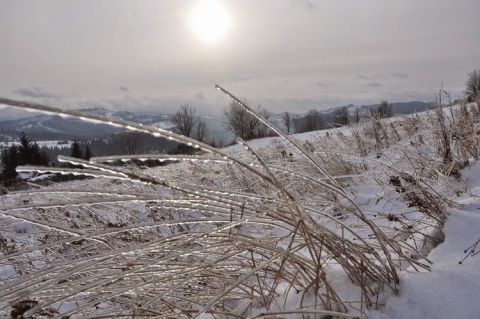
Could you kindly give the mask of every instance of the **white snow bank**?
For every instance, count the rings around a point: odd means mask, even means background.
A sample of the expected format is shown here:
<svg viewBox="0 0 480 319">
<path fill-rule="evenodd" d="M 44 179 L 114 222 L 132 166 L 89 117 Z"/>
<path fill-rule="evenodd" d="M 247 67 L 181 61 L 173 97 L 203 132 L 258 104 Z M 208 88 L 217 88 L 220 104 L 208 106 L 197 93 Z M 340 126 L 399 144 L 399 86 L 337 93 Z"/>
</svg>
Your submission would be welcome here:
<svg viewBox="0 0 480 319">
<path fill-rule="evenodd" d="M 480 318 L 480 281 L 479 277 L 480 255 L 468 257 L 460 264 L 466 255 L 465 251 L 480 238 L 480 196 L 470 196 L 459 201 L 460 207 L 455 209 L 450 209 L 450 213 L 445 226 L 445 242 L 433 250 L 428 257 L 433 263 L 431 272 L 425 273 L 410 272 L 406 271 L 401 274 L 400 296 L 391 296 L 387 299 L 385 309 L 370 312 L 369 319 L 411 319 L 415 318 L 436 319 L 469 319 Z M 468 171 L 464 172 L 470 175 L 469 179 L 471 188 L 470 194 L 478 194 L 480 190 L 480 163 L 478 163 Z"/>
</svg>

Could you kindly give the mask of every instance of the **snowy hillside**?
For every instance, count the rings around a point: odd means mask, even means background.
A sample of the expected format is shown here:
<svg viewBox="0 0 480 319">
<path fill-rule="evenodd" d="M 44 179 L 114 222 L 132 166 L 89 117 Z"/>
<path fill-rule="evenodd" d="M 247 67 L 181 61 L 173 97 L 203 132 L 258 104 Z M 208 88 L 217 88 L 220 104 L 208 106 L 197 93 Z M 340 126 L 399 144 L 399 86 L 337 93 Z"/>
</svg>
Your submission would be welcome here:
<svg viewBox="0 0 480 319">
<path fill-rule="evenodd" d="M 480 108 L 472 104 L 433 110 L 428 113 L 385 119 L 373 119 L 361 124 L 325 131 L 256 140 L 219 150 L 171 133 L 130 123 L 129 127 L 191 144 L 202 150 L 195 156 L 150 155 L 94 158 L 88 162 L 66 158 L 61 160 L 83 165 L 86 169 L 47 169 L 43 172 L 86 174 L 96 178 L 40 186 L 32 179 L 31 190 L 6 192 L 2 197 L 0 227 L 0 313 L 40 317 L 102 318 L 162 317 L 173 318 L 474 318 L 480 310 L 476 299 L 480 290 L 476 279 L 480 198 Z M 130 161 L 159 160 L 170 164 L 154 168 L 141 168 Z M 33 169 L 19 166 L 19 172 Z"/>
<path fill-rule="evenodd" d="M 105 124 L 91 123 L 86 122 L 73 118 L 65 118 L 55 115 L 47 115 L 41 114 L 20 119 L 8 120 L 0 120 L 0 128 L 8 131 L 46 133 L 57 133 L 59 140 L 64 136 L 92 137 L 109 135 L 119 131 L 119 129 Z M 170 120 L 171 115 L 167 114 L 120 111 L 113 111 L 102 108 L 90 108 L 77 110 L 80 112 L 102 116 L 110 118 L 138 123 L 164 129 L 171 129 L 173 125 Z"/>
</svg>

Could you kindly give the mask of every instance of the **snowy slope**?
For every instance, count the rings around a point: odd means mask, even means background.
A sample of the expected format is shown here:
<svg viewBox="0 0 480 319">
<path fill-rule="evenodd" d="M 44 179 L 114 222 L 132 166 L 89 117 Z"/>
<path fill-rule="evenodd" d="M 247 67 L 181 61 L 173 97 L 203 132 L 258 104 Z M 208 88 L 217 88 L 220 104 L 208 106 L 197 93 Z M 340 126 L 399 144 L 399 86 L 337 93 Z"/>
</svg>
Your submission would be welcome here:
<svg viewBox="0 0 480 319">
<path fill-rule="evenodd" d="M 470 251 L 478 252 L 480 247 L 474 247 L 476 241 L 480 239 L 479 231 L 480 227 L 480 164 L 476 163 L 470 167 L 461 171 L 468 183 L 468 190 L 460 196 L 453 195 L 458 206 L 448 210 L 449 216 L 444 228 L 445 236 L 445 241 L 432 251 L 428 257 L 433 263 L 431 272 L 417 272 L 407 269 L 401 275 L 400 296 L 391 296 L 385 300 L 385 307 L 377 311 L 371 311 L 368 317 L 374 319 L 384 319 L 391 318 L 400 319 L 423 318 L 441 319 L 460 318 L 469 319 L 478 318 L 480 311 L 480 305 L 477 300 L 480 295 L 480 285 L 477 278 L 478 274 L 479 256 L 473 256 Z M 460 188 L 466 187 L 464 183 L 457 183 Z"/>
<path fill-rule="evenodd" d="M 226 318 L 228 314 L 242 318 L 320 318 L 332 311 L 349 312 L 343 317 L 385 318 L 474 318 L 479 309 L 476 300 L 478 289 L 474 275 L 477 256 L 468 257 L 461 265 L 465 250 L 477 240 L 480 175 L 480 165 L 474 157 L 480 146 L 476 133 L 480 121 L 472 107 L 468 117 L 455 108 L 447 119 L 454 160 L 448 166 L 442 160 L 438 126 L 434 113 L 369 122 L 355 126 L 298 135 L 290 142 L 278 137 L 253 141 L 224 149 L 215 154 L 201 153 L 196 157 L 155 155 L 150 157 L 178 162 L 154 168 L 115 165 L 117 158 L 94 159 L 87 165 L 99 169 L 97 178 L 50 185 L 39 190 L 7 193 L 2 199 L 0 274 L 3 290 L 0 294 L 0 311 L 6 315 L 13 305 L 26 298 L 40 303 L 35 311 L 51 309 L 72 317 L 91 316 L 133 317 L 132 309 L 143 315 L 165 314 L 174 317 Z M 468 138 L 459 139 L 471 123 Z M 463 167 L 467 158 L 470 166 Z"/>
</svg>

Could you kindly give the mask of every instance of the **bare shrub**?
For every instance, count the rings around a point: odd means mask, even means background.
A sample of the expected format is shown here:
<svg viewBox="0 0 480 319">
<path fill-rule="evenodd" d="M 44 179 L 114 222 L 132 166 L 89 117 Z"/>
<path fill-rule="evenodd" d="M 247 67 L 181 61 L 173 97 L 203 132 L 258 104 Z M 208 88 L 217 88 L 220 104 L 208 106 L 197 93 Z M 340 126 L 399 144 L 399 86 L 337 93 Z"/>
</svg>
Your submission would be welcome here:
<svg viewBox="0 0 480 319">
<path fill-rule="evenodd" d="M 442 103 L 441 99 L 443 94 L 447 94 L 448 93 L 441 88 L 438 95 L 436 96 L 435 111 L 437 123 L 437 127 L 435 136 L 437 140 L 437 152 L 442 158 L 444 164 L 451 163 L 453 161 L 451 147 L 451 138 L 450 131 L 447 127 L 446 116 L 444 112 Z"/>
<path fill-rule="evenodd" d="M 469 109 L 465 102 L 461 102 L 457 111 L 451 130 L 451 136 L 455 150 L 454 151 L 460 161 L 468 161 L 469 157 L 473 157 L 477 161 L 480 155 L 480 130 L 477 129 L 476 121 L 479 121 L 475 114 L 475 107 L 473 111 Z"/>
<path fill-rule="evenodd" d="M 480 68 L 469 73 L 467 79 L 465 93 L 469 102 L 473 102 L 479 99 L 480 97 Z"/>
<path fill-rule="evenodd" d="M 407 136 L 412 136 L 416 134 L 419 130 L 421 128 L 422 122 L 421 118 L 417 115 L 413 114 L 415 115 L 411 115 L 402 117 L 402 126 L 405 130 L 407 134 Z"/>
<path fill-rule="evenodd" d="M 386 129 L 380 119 L 376 117 L 371 117 L 369 121 L 365 123 L 364 127 L 363 132 L 366 136 L 374 139 L 375 143 L 375 149 L 378 157 L 380 156 L 384 147 L 388 147 L 390 143 L 389 142 L 389 136 Z"/>
</svg>

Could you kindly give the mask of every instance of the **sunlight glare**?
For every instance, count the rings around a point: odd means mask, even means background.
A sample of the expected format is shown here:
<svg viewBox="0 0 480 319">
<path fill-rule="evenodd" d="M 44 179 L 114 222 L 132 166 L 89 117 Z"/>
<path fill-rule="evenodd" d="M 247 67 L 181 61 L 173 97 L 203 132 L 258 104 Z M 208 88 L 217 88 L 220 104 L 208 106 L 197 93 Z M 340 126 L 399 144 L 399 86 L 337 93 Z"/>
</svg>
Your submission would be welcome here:
<svg viewBox="0 0 480 319">
<path fill-rule="evenodd" d="M 196 36 L 203 41 L 211 43 L 216 42 L 224 37 L 230 28 L 231 22 L 230 15 L 226 8 L 219 1 L 211 0 L 204 0 L 193 6 L 190 17 L 190 24 L 193 31 Z"/>
</svg>

